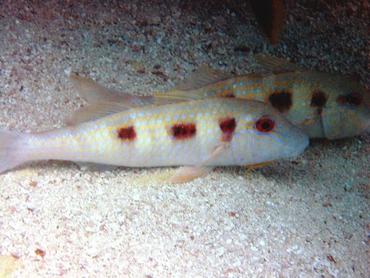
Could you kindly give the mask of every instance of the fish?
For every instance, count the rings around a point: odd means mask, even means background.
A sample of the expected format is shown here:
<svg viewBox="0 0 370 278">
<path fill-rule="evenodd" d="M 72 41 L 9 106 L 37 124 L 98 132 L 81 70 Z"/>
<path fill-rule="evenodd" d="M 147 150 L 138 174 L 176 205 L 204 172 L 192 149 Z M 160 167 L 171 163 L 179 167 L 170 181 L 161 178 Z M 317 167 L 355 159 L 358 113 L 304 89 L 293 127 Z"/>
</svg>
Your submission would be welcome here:
<svg viewBox="0 0 370 278">
<path fill-rule="evenodd" d="M 286 21 L 287 13 L 292 6 L 291 0 L 287 4 L 285 0 L 250 0 L 250 5 L 241 5 L 241 3 L 237 1 L 226 1 L 225 3 L 230 10 L 237 14 L 243 19 L 251 19 L 249 8 L 251 8 L 255 18 L 260 28 L 273 46 L 278 43 Z"/>
<path fill-rule="evenodd" d="M 152 97 L 137 97 L 130 95 L 121 96 L 121 103 L 115 103 L 115 94 L 89 79 L 73 76 L 76 87 L 88 94 L 90 109 L 84 109 L 73 116 L 74 120 L 64 127 L 39 133 L 22 133 L 4 130 L 0 131 L 0 173 L 4 172 L 30 161 L 51 160 L 64 160 L 78 162 L 85 162 L 128 167 L 155 167 L 180 166 L 169 179 L 168 183 L 179 183 L 186 182 L 205 175 L 215 166 L 250 165 L 296 156 L 302 153 L 307 146 L 309 141 L 305 133 L 285 119 L 280 113 L 258 101 L 216 98 L 168 103 L 152 104 Z"/>
<path fill-rule="evenodd" d="M 251 0 L 251 6 L 257 20 L 261 28 L 269 39 L 272 45 L 274 45 L 278 43 L 281 33 L 283 29 L 286 17 L 287 12 L 287 8 L 285 5 L 284 0 Z"/>
<path fill-rule="evenodd" d="M 255 58 L 257 63 L 261 65 L 265 71 L 236 76 L 203 65 L 186 80 L 180 83 L 171 91 L 154 93 L 157 98 L 189 100 L 217 97 L 235 98 L 260 101 L 272 106 L 287 118 L 290 122 L 304 130 L 310 138 L 326 138 L 331 140 L 355 136 L 370 131 L 370 93 L 358 82 L 348 77 L 337 74 L 309 70 L 280 58 L 264 54 L 256 54 Z"/>
</svg>

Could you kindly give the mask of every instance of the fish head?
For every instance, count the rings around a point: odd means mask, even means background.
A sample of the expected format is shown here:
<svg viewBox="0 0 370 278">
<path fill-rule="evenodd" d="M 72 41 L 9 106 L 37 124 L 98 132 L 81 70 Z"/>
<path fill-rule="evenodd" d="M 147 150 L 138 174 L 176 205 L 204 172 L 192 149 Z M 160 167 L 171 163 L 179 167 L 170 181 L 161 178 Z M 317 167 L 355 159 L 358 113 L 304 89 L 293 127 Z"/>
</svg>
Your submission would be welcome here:
<svg viewBox="0 0 370 278">
<path fill-rule="evenodd" d="M 321 114 L 322 125 L 325 136 L 329 139 L 335 139 L 355 136 L 367 131 L 370 131 L 370 92 L 365 89 L 360 83 L 349 78 L 340 77 L 324 89 L 329 96 L 326 104 Z"/>
<path fill-rule="evenodd" d="M 249 164 L 258 163 L 296 156 L 302 153 L 309 144 L 308 136 L 299 128 L 290 122 L 280 113 L 271 107 L 261 102 L 255 101 L 249 101 L 248 104 L 250 106 L 245 109 L 242 118 L 240 130 L 241 136 L 240 140 L 243 140 L 244 144 L 243 150 L 247 153 L 246 157 L 249 157 L 251 161 L 245 161 Z"/>
</svg>

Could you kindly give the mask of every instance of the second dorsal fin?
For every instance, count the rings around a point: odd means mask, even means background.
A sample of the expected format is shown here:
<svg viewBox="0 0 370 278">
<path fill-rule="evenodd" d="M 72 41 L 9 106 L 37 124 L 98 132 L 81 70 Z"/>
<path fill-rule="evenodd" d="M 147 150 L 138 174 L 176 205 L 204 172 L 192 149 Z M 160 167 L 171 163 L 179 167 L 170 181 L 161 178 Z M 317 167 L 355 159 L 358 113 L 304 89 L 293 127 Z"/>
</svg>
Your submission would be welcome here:
<svg viewBox="0 0 370 278">
<path fill-rule="evenodd" d="M 216 82 L 224 80 L 232 77 L 232 74 L 231 74 L 210 68 L 208 65 L 201 65 L 197 70 L 193 72 L 190 76 L 183 81 L 178 84 L 174 89 L 176 90 L 185 91 L 198 89 L 200 88 Z"/>
<path fill-rule="evenodd" d="M 162 101 L 164 100 L 176 102 L 187 101 L 201 99 L 205 98 L 204 94 L 196 90 L 189 91 L 181 90 L 174 89 L 166 92 L 156 92 L 154 96 L 155 96 L 155 101 Z"/>
<path fill-rule="evenodd" d="M 157 92 L 154 94 L 156 101 L 161 100 L 167 99 L 169 101 L 186 101 L 191 100 L 202 99 L 205 97 L 203 93 L 197 90 L 214 83 L 228 79 L 233 77 L 232 74 L 213 69 L 206 65 L 202 65 L 187 78 L 183 81 L 179 83 L 176 87 L 169 91 L 165 92 Z"/>
<path fill-rule="evenodd" d="M 288 61 L 288 60 L 280 58 L 267 54 L 266 54 L 261 53 L 254 56 L 257 63 L 267 70 L 273 73 L 287 72 L 296 71 L 301 71 L 305 69 L 301 66 Z"/>
</svg>

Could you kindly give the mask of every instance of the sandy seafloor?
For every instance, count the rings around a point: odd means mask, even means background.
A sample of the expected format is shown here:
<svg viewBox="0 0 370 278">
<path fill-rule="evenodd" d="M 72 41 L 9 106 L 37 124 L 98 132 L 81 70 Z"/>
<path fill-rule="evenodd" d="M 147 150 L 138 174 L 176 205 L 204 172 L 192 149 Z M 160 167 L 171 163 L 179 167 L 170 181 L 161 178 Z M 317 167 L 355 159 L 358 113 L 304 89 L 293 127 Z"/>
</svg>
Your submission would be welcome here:
<svg viewBox="0 0 370 278">
<path fill-rule="evenodd" d="M 240 168 L 218 168 L 208 176 L 183 185 L 168 185 L 159 178 L 174 169 L 130 169 L 122 167 L 111 171 L 98 171 L 68 162 L 51 161 L 31 164 L 0 176 L 0 260 L 14 261 L 14 277 L 335 277 L 369 277 L 369 243 L 370 135 L 363 135 L 355 138 L 330 142 L 324 140 L 314 141 L 304 154 L 296 159 L 281 161 L 253 172 Z M 301 1 L 291 8 L 281 42 L 275 47 L 269 46 L 261 33 L 248 6 L 227 5 L 209 1 L 198 4 L 188 1 L 47 1 L 26 1 L 0 0 L 0 128 L 33 132 L 63 126 L 63 120 L 84 103 L 72 89 L 66 74 L 72 70 L 91 77 L 108 87 L 134 94 L 147 94 L 168 89 L 202 64 L 238 73 L 247 73 L 254 69 L 251 54 L 263 51 L 282 57 L 288 57 L 308 68 L 358 75 L 364 84 L 369 84 L 368 1 Z"/>
</svg>

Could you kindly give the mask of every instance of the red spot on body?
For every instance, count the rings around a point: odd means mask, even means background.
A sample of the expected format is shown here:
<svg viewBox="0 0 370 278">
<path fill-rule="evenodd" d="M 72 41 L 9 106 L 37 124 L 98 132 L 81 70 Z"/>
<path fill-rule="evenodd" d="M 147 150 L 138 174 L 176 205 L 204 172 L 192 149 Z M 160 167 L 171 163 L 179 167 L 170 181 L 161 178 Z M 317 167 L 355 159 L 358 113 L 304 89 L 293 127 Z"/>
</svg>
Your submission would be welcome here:
<svg viewBox="0 0 370 278">
<path fill-rule="evenodd" d="M 319 90 L 316 90 L 312 93 L 311 102 L 310 106 L 313 107 L 317 108 L 317 111 L 321 116 L 322 112 L 322 111 L 325 106 L 327 101 L 327 97 L 325 93 L 324 92 Z"/>
<path fill-rule="evenodd" d="M 275 121 L 270 118 L 266 116 L 262 116 L 261 118 L 256 121 L 255 128 L 260 132 L 266 133 L 270 132 L 274 129 L 275 125 Z"/>
<path fill-rule="evenodd" d="M 174 138 L 179 140 L 188 139 L 196 135 L 196 127 L 194 123 L 178 123 L 180 124 L 176 124 L 171 127 L 171 133 Z"/>
<path fill-rule="evenodd" d="M 235 118 L 227 118 L 219 121 L 219 125 L 222 132 L 223 132 L 222 141 L 226 142 L 230 142 L 232 139 L 232 137 L 236 127 L 236 122 Z"/>
<path fill-rule="evenodd" d="M 133 126 L 128 126 L 130 127 L 125 127 L 119 128 L 117 132 L 120 139 L 124 141 L 131 141 L 135 139 L 136 138 L 136 134 L 135 130 Z"/>
<path fill-rule="evenodd" d="M 275 91 L 270 95 L 268 99 L 272 106 L 280 112 L 282 113 L 285 112 L 289 111 L 292 106 L 292 93 L 288 91 Z"/>
<path fill-rule="evenodd" d="M 363 97 L 360 93 L 354 92 L 353 92 L 346 95 L 342 95 L 337 98 L 337 102 L 342 105 L 345 104 L 351 105 L 353 106 L 357 106 L 361 105 L 362 101 L 363 101 Z"/>
</svg>

